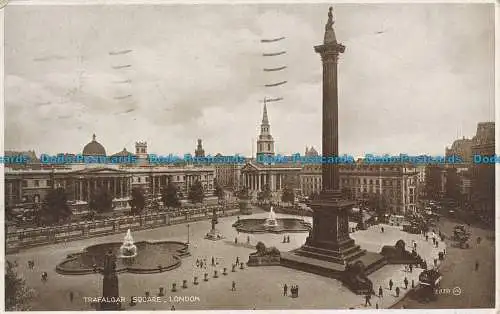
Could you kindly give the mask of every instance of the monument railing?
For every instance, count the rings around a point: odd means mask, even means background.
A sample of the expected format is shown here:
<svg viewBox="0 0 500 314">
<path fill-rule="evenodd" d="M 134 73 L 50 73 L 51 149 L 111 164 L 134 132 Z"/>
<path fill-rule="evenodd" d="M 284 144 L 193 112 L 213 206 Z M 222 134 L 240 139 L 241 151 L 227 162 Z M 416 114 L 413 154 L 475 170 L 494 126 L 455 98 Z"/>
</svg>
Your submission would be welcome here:
<svg viewBox="0 0 500 314">
<path fill-rule="evenodd" d="M 99 220 L 71 223 L 64 225 L 21 229 L 11 228 L 7 227 L 5 241 L 6 253 L 14 253 L 21 249 L 44 245 L 73 241 L 89 238 L 115 234 L 124 232 L 128 229 L 135 231 L 155 228 L 189 222 L 211 219 L 214 207 L 216 208 L 218 217 L 223 217 L 237 215 L 241 212 L 237 204 L 234 204 L 228 207 L 216 206 L 209 206 L 176 212 L 166 212 L 148 213 L 140 215 L 115 217 Z"/>
</svg>

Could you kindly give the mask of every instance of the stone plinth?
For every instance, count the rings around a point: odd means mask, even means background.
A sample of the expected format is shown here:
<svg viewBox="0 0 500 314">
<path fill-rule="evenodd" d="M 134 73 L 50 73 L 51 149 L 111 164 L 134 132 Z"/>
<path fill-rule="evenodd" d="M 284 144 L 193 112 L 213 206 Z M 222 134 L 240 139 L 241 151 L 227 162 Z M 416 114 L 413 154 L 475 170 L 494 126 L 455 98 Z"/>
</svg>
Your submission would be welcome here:
<svg viewBox="0 0 500 314">
<path fill-rule="evenodd" d="M 206 234 L 205 239 L 211 240 L 214 241 L 221 240 L 225 238 L 220 231 L 216 229 L 212 229 L 209 233 Z"/>
</svg>

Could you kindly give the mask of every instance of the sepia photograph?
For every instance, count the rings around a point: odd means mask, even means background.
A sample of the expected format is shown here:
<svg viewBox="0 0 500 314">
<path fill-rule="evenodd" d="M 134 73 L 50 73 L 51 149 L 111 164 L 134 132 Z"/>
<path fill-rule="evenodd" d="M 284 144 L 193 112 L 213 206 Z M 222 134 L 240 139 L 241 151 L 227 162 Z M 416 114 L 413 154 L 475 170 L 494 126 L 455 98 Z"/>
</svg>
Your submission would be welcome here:
<svg viewBox="0 0 500 314">
<path fill-rule="evenodd" d="M 156 311 L 261 310 L 494 309 L 496 304 L 495 253 L 495 165 L 500 161 L 495 152 L 495 3 L 165 3 L 59 4 L 13 1 L 3 8 L 4 110 L 3 168 L 5 311 Z"/>
</svg>

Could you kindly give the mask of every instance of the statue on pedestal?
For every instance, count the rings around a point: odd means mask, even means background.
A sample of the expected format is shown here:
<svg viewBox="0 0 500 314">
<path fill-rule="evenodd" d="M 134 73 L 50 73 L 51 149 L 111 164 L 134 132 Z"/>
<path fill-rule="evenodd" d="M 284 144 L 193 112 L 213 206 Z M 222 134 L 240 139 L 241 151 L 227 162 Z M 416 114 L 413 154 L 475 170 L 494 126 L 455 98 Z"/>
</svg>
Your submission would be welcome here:
<svg viewBox="0 0 500 314">
<path fill-rule="evenodd" d="M 212 213 L 211 224 L 211 228 L 210 232 L 206 234 L 205 239 L 213 240 L 214 241 L 223 239 L 224 237 L 215 227 L 215 226 L 218 222 L 218 218 L 216 210 L 217 210 L 214 206 Z"/>
<path fill-rule="evenodd" d="M 100 303 L 101 307 L 100 310 L 104 310 L 115 311 L 121 309 L 121 303 L 117 301 L 120 300 L 119 294 L 119 290 L 118 279 L 116 271 L 116 257 L 110 250 L 105 256 L 104 266 L 103 271 L 103 290 L 102 295 L 105 300 L 104 302 Z"/>
</svg>

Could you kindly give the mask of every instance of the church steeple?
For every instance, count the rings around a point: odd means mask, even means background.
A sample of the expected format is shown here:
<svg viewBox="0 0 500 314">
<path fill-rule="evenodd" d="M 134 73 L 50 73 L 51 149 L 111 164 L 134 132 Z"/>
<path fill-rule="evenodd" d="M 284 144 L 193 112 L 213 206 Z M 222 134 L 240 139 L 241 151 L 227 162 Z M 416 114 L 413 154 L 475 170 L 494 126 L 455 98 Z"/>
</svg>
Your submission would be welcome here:
<svg viewBox="0 0 500 314">
<path fill-rule="evenodd" d="M 274 156 L 274 140 L 270 132 L 270 127 L 267 109 L 266 101 L 264 101 L 263 114 L 260 133 L 259 137 L 257 141 L 257 158 L 262 155 Z"/>
<path fill-rule="evenodd" d="M 262 125 L 269 125 L 269 121 L 268 118 L 266 102 L 264 102 L 263 116 L 262 121 Z"/>
</svg>

